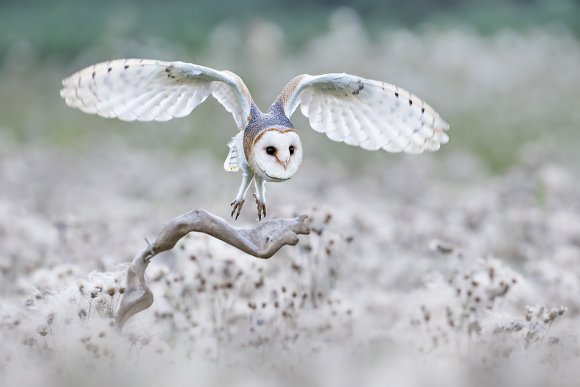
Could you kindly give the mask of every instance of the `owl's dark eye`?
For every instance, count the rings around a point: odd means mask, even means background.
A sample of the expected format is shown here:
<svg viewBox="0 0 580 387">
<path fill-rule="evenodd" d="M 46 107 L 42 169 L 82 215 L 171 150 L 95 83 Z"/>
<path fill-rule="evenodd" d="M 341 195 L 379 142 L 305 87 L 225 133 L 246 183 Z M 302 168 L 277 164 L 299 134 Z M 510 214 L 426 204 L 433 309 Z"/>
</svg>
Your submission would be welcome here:
<svg viewBox="0 0 580 387">
<path fill-rule="evenodd" d="M 276 148 L 272 146 L 268 146 L 266 149 L 266 153 L 269 155 L 274 155 L 276 152 Z"/>
<path fill-rule="evenodd" d="M 289 148 L 290 155 L 293 155 L 295 150 L 294 146 L 291 145 Z"/>
</svg>

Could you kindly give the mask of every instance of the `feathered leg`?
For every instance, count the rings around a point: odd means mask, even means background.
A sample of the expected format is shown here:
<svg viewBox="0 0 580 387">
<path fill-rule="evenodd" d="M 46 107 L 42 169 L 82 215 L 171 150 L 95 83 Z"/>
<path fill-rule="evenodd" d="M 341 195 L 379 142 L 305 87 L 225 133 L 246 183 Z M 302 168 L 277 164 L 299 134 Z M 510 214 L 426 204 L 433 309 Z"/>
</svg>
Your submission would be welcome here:
<svg viewBox="0 0 580 387">
<path fill-rule="evenodd" d="M 242 207 L 245 201 L 245 195 L 250 184 L 254 176 L 249 169 L 243 169 L 243 177 L 241 185 L 237 195 L 235 199 L 231 202 L 232 210 L 231 215 L 233 218 L 235 213 L 235 220 L 239 217 Z"/>
<path fill-rule="evenodd" d="M 266 213 L 265 190 L 265 180 L 260 177 L 255 176 L 255 183 L 256 193 L 253 195 L 256 201 L 258 213 L 258 219 L 260 220 L 266 217 Z"/>
</svg>

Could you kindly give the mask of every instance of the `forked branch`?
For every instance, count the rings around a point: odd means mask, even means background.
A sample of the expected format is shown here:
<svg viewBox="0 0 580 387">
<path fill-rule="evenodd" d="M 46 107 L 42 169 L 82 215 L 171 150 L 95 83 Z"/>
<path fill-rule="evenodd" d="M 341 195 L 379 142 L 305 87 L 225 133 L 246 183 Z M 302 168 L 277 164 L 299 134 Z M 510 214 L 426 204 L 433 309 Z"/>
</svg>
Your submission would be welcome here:
<svg viewBox="0 0 580 387">
<path fill-rule="evenodd" d="M 293 219 L 275 219 L 262 222 L 254 228 L 248 229 L 233 227 L 223 219 L 203 210 L 193 210 L 177 217 L 172 220 L 162 229 L 154 242 L 135 256 L 128 270 L 126 290 L 122 297 L 115 321 L 120 329 L 129 318 L 152 305 L 154 297 L 145 280 L 145 271 L 151 259 L 159 253 L 172 249 L 181 238 L 191 232 L 202 232 L 221 240 L 253 256 L 266 259 L 271 257 L 284 245 L 295 245 L 299 242 L 298 235 L 309 234 L 310 230 L 307 221 L 307 216 L 303 215 Z"/>
</svg>

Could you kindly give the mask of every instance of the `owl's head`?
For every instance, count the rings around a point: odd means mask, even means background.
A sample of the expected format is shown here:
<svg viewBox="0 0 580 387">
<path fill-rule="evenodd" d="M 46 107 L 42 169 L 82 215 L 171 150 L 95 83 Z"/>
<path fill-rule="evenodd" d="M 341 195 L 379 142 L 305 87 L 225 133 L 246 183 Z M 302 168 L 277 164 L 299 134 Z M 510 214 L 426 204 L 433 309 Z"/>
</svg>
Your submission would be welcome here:
<svg viewBox="0 0 580 387">
<path fill-rule="evenodd" d="M 252 163 L 258 174 L 263 174 L 263 178 L 269 181 L 281 181 L 289 179 L 296 173 L 301 163 L 303 154 L 301 141 L 299 136 L 295 130 L 291 129 L 276 129 L 272 128 L 259 133 L 254 140 L 252 155 Z"/>
</svg>

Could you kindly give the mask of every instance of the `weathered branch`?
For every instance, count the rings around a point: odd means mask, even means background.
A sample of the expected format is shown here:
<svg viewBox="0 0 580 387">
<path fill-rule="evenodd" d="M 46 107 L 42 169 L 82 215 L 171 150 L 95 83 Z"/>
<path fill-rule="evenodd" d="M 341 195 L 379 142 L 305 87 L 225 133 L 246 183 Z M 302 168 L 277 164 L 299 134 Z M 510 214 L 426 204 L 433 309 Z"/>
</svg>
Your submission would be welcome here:
<svg viewBox="0 0 580 387">
<path fill-rule="evenodd" d="M 223 219 L 203 210 L 194 210 L 177 217 L 170 221 L 160 232 L 155 241 L 144 250 L 135 256 L 128 270 L 126 290 L 122 297 L 116 317 L 117 326 L 121 329 L 128 319 L 137 313 L 151 306 L 153 302 L 153 295 L 148 286 L 145 279 L 145 271 L 151 259 L 159 253 L 172 249 L 179 240 L 190 232 L 202 232 L 221 240 L 253 256 L 266 259 L 272 257 L 283 245 L 297 245 L 299 234 L 309 234 L 310 230 L 305 215 L 292 219 L 276 219 L 264 221 L 254 228 L 250 229 L 245 229 L 233 227 Z"/>
</svg>

